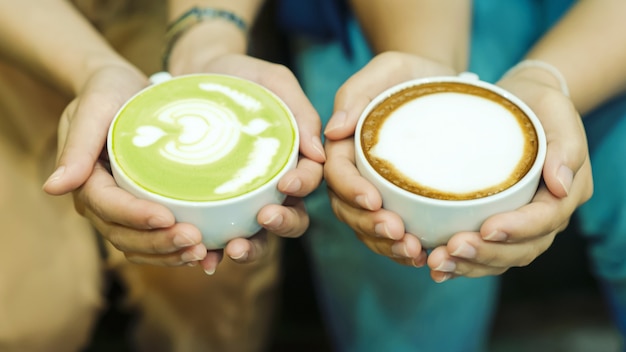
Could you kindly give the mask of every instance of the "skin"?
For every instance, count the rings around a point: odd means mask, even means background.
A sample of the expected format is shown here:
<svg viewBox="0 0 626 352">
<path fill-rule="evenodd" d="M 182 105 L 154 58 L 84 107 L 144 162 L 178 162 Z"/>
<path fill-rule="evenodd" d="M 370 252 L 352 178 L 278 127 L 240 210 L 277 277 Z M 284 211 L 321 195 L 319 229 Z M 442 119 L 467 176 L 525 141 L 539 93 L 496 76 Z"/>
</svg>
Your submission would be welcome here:
<svg viewBox="0 0 626 352">
<path fill-rule="evenodd" d="M 337 93 L 334 113 L 325 131 L 327 159 L 325 173 L 333 209 L 339 218 L 353 228 L 360 239 L 373 251 L 404 265 L 429 266 L 433 281 L 442 282 L 458 276 L 475 277 L 500 274 L 512 267 L 527 265 L 548 249 L 557 234 L 566 227 L 574 211 L 592 196 L 593 184 L 585 135 L 580 116 L 622 91 L 626 84 L 626 42 L 622 34 L 626 29 L 620 14 L 626 10 L 626 3 L 618 1 L 581 1 L 527 53 L 527 57 L 551 63 L 563 74 L 571 92 L 571 99 L 564 95 L 557 78 L 544 69 L 530 67 L 503 78 L 497 83 L 525 101 L 539 117 L 547 133 L 548 153 L 543 172 L 543 182 L 531 203 L 515 211 L 496 215 L 485 221 L 479 232 L 464 232 L 455 234 L 446 246 L 436 247 L 428 257 L 416 237 L 405 232 L 401 219 L 395 214 L 381 208 L 382 200 L 372 185 L 360 176 L 354 164 L 353 134 L 358 116 L 370 99 L 386 88 L 401 81 L 425 76 L 457 73 L 458 59 L 456 49 L 431 47 L 426 44 L 424 49 L 402 48 L 403 42 L 372 37 L 373 33 L 384 35 L 401 34 L 392 26 L 401 26 L 390 21 L 376 21 L 377 28 L 370 22 L 361 22 L 377 55 L 371 62 L 347 81 Z M 404 32 L 415 33 L 429 30 L 417 21 L 403 23 Z M 456 25 L 452 19 L 443 15 L 433 22 Z M 433 6 L 432 2 L 415 2 L 414 10 L 405 12 L 417 13 L 419 5 Z M 439 41 L 444 46 L 459 42 L 454 38 L 449 42 Z M 377 43 L 396 43 L 391 49 Z M 391 1 L 390 6 L 402 1 Z M 383 28 L 386 22 L 390 29 Z M 361 2 L 353 1 L 355 6 Z"/>
<path fill-rule="evenodd" d="M 200 264 L 207 274 L 213 274 L 224 254 L 241 263 L 251 262 L 263 256 L 268 232 L 283 237 L 299 237 L 308 226 L 309 220 L 301 199 L 320 185 L 325 154 L 321 142 L 319 117 L 304 95 L 293 75 L 284 67 L 245 56 L 246 36 L 231 23 L 218 19 L 195 26 L 180 38 L 173 50 L 171 58 L 171 73 L 176 74 L 196 72 L 213 72 L 237 75 L 263 84 L 282 98 L 293 111 L 301 130 L 301 157 L 296 169 L 284 176 L 279 183 L 279 190 L 290 196 L 284 204 L 264 207 L 258 214 L 258 221 L 265 229 L 250 239 L 235 239 L 222 251 L 207 251 L 201 241 L 201 234 L 193 225 L 176 222 L 171 212 L 163 206 L 136 198 L 119 188 L 106 168 L 106 156 L 102 154 L 108 127 L 115 113 L 127 99 L 148 84 L 146 76 L 112 49 L 107 43 L 68 2 L 59 0 L 41 0 L 34 2 L 0 1 L 0 31 L 16 35 L 0 37 L 0 55 L 36 75 L 72 99 L 59 120 L 58 160 L 56 169 L 43 186 L 44 191 L 52 195 L 73 194 L 77 211 L 88 219 L 102 235 L 132 262 L 171 266 Z M 193 1 L 171 0 L 170 4 L 170 18 L 175 18 L 192 6 L 213 6 L 232 10 L 251 24 L 262 1 L 247 1 L 229 2 L 225 8 L 220 1 Z M 11 13 L 30 13 L 26 18 L 19 18 Z"/>
</svg>

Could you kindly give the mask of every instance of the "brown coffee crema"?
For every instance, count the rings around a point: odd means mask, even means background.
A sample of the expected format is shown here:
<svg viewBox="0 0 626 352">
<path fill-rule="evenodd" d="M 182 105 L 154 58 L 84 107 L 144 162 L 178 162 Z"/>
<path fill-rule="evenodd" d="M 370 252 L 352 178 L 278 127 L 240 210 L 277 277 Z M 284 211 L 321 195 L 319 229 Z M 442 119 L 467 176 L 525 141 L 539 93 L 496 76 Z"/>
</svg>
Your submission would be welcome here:
<svg viewBox="0 0 626 352">
<path fill-rule="evenodd" d="M 383 177 L 400 188 L 425 197 L 444 200 L 468 200 L 486 197 L 503 191 L 514 185 L 527 174 L 536 159 L 538 148 L 538 136 L 531 120 L 518 106 L 499 94 L 484 88 L 457 82 L 433 82 L 406 88 L 393 94 L 371 110 L 363 123 L 360 137 L 363 151 L 370 165 Z M 387 161 L 371 155 L 370 151 L 378 142 L 378 132 L 389 116 L 402 105 L 408 102 L 424 96 L 438 93 L 463 93 L 488 99 L 499 104 L 510 112 L 518 122 L 524 137 L 525 143 L 523 155 L 511 175 L 504 181 L 486 188 L 468 193 L 455 193 L 432 188 L 418 183 L 406 176 Z M 459 144 L 459 148 L 467 147 Z M 464 177 L 460 173 L 458 177 Z"/>
</svg>

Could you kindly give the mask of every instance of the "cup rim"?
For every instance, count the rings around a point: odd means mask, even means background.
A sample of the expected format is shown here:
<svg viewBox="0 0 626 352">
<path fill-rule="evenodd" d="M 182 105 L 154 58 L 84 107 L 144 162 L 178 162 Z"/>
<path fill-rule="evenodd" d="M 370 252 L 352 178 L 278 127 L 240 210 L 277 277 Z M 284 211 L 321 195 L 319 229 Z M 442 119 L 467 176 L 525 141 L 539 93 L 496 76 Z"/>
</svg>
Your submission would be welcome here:
<svg viewBox="0 0 626 352">
<path fill-rule="evenodd" d="M 269 89 L 258 83 L 248 79 L 228 74 L 214 73 L 196 73 L 173 76 L 166 72 L 159 72 L 151 75 L 151 84 L 143 88 L 130 97 L 117 111 L 110 124 L 107 133 L 107 152 L 111 168 L 114 173 L 114 178 L 121 177 L 125 183 L 130 184 L 134 187 L 133 192 L 126 190 L 127 192 L 140 194 L 143 199 L 151 199 L 161 203 L 180 206 L 193 207 L 222 206 L 238 202 L 246 198 L 252 198 L 258 194 L 266 191 L 268 187 L 275 187 L 280 179 L 293 168 L 292 165 L 296 163 L 298 158 L 300 145 L 300 138 L 298 124 L 292 111 L 281 98 Z M 282 169 L 274 176 L 258 187 L 252 190 L 230 198 L 215 200 L 205 200 L 197 201 L 174 198 L 167 197 L 149 190 L 139 184 L 130 177 L 125 172 L 118 163 L 112 148 L 112 134 L 115 124 L 124 108 L 136 97 L 146 92 L 160 84 L 167 83 L 173 81 L 197 76 L 210 77 L 225 77 L 236 80 L 243 81 L 256 86 L 271 96 L 283 107 L 292 126 L 294 135 L 293 141 L 291 149 Z"/>
<path fill-rule="evenodd" d="M 545 131 L 538 117 L 526 103 L 508 91 L 494 84 L 481 80 L 473 73 L 466 72 L 455 76 L 436 76 L 413 79 L 400 83 L 386 89 L 377 95 L 365 108 L 359 116 L 355 130 L 354 136 L 357 159 L 361 159 L 362 167 L 366 168 L 368 173 L 389 189 L 403 196 L 419 200 L 424 203 L 435 205 L 444 205 L 448 207 L 464 207 L 495 202 L 518 192 L 538 176 L 541 176 L 546 157 L 547 145 Z M 363 153 L 360 136 L 364 120 L 371 111 L 383 101 L 395 93 L 412 86 L 439 82 L 443 83 L 450 82 L 457 82 L 477 86 L 491 91 L 512 102 L 523 111 L 532 123 L 537 135 L 538 141 L 537 155 L 531 167 L 521 179 L 511 186 L 500 192 L 480 198 L 459 200 L 451 200 L 431 198 L 408 191 L 396 185 L 379 174 L 371 165 Z"/>
</svg>

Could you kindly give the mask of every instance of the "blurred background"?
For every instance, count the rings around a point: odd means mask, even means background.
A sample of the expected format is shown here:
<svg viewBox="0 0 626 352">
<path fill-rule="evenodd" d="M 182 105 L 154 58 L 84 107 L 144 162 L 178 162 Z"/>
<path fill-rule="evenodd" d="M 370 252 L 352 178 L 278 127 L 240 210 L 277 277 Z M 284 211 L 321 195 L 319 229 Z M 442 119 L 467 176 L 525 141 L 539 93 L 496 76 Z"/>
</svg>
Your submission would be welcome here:
<svg viewBox="0 0 626 352">
<path fill-rule="evenodd" d="M 527 267 L 511 269 L 503 275 L 501 294 L 488 352 L 615 352 L 623 350 L 623 343 L 611 320 L 609 311 L 594 278 L 589 269 L 584 239 L 579 236 L 574 223 L 564 232 L 558 235 L 552 247 Z M 317 352 L 332 351 L 324 325 L 319 314 L 305 252 L 298 239 L 286 240 L 283 270 L 284 279 L 281 302 L 271 344 L 267 352 Z M 120 310 L 123 288 L 114 283 L 109 292 L 110 308 L 101 319 L 92 343 L 84 352 L 132 352 L 126 339 L 132 326 L 132 315 Z"/>
<path fill-rule="evenodd" d="M 614 352 L 623 351 L 624 345 L 610 318 L 610 314 L 597 284 L 590 271 L 584 240 L 578 233 L 574 220 L 571 226 L 557 237 L 551 248 L 527 267 L 511 269 L 503 275 L 500 298 L 488 352 Z M 305 252 L 299 239 L 288 239 L 284 251 L 282 298 L 274 328 L 273 338 L 267 352 L 332 352 L 327 333 L 319 313 Z M 108 311 L 102 316 L 92 342 L 85 352 L 132 352 L 127 340 L 132 324 L 132 315 L 120 310 L 124 290 L 114 281 L 108 293 L 110 303 Z M 263 36 L 263 46 L 250 48 L 257 56 L 289 65 L 285 38 L 277 31 L 272 15 L 273 1 L 268 1 L 253 30 L 251 36 Z"/>
</svg>

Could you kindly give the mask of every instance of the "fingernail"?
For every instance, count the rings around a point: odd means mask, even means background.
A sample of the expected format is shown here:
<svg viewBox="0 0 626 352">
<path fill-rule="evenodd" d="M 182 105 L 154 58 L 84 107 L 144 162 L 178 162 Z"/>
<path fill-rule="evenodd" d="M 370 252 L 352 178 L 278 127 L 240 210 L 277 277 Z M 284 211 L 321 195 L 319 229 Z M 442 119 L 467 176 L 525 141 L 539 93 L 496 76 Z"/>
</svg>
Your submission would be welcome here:
<svg viewBox="0 0 626 352">
<path fill-rule="evenodd" d="M 299 178 L 295 177 L 293 177 L 287 184 L 284 188 L 284 192 L 287 193 L 293 194 L 301 190 L 302 184 Z"/>
<path fill-rule="evenodd" d="M 439 266 L 434 269 L 436 271 L 440 271 L 449 273 L 454 271 L 456 268 L 456 263 L 452 261 L 448 260 L 444 260 Z"/>
<path fill-rule="evenodd" d="M 420 268 L 426 265 L 427 257 L 427 256 L 426 252 L 422 251 L 419 256 L 412 261 L 412 265 L 417 268 Z"/>
<path fill-rule="evenodd" d="M 372 206 L 371 205 L 367 196 L 363 195 L 359 195 L 355 198 L 355 202 L 360 206 L 365 209 L 369 210 L 373 210 Z"/>
<path fill-rule="evenodd" d="M 449 273 L 447 273 L 440 278 L 434 281 L 437 283 L 442 283 L 450 279 L 452 275 Z"/>
<path fill-rule="evenodd" d="M 168 220 L 162 217 L 158 216 L 153 216 L 148 219 L 148 226 L 152 229 L 162 228 L 171 226 L 172 224 Z"/>
<path fill-rule="evenodd" d="M 565 165 L 561 165 L 563 166 L 560 166 L 557 172 L 557 178 L 559 182 L 562 186 L 566 194 L 569 195 L 570 190 L 573 182 L 573 171 Z"/>
<path fill-rule="evenodd" d="M 325 160 L 326 158 L 323 145 L 319 136 L 313 136 L 312 138 L 312 142 L 313 148 L 317 151 L 320 156 L 322 160 Z"/>
<path fill-rule="evenodd" d="M 174 237 L 173 242 L 177 247 L 181 248 L 191 246 L 197 244 L 196 242 L 189 234 L 185 233 L 179 233 Z"/>
<path fill-rule="evenodd" d="M 396 242 L 391 246 L 391 250 L 394 255 L 398 257 L 403 257 L 408 258 L 409 256 L 408 251 L 407 253 L 406 246 L 401 242 Z"/>
<path fill-rule="evenodd" d="M 344 111 L 336 111 L 331 117 L 325 129 L 324 134 L 330 133 L 334 130 L 342 128 L 345 124 L 347 119 L 347 113 Z"/>
<path fill-rule="evenodd" d="M 451 255 L 456 257 L 468 259 L 473 259 L 475 258 L 477 253 L 476 249 L 472 246 L 466 243 L 462 243 L 456 250 L 451 253 Z"/>
<path fill-rule="evenodd" d="M 204 271 L 207 275 L 211 276 L 216 272 L 216 268 L 214 265 L 213 267 L 207 268 L 204 269 Z"/>
<path fill-rule="evenodd" d="M 62 178 L 63 174 L 65 173 L 66 167 L 64 166 L 60 166 L 53 172 L 45 182 L 44 185 L 44 187 L 51 183 L 53 183 L 57 181 Z"/>
<path fill-rule="evenodd" d="M 497 230 L 492 232 L 483 238 L 486 239 L 484 240 L 495 242 L 505 242 L 508 237 L 509 236 L 505 233 Z"/>
<path fill-rule="evenodd" d="M 184 262 L 189 262 L 196 261 L 204 259 L 205 255 L 204 253 L 198 253 L 196 249 L 193 250 L 184 252 L 181 256 L 181 260 Z"/>
<path fill-rule="evenodd" d="M 199 264 L 198 263 L 197 261 L 192 261 L 194 262 L 188 262 L 186 265 L 190 267 L 195 267 Z"/>
<path fill-rule="evenodd" d="M 246 260 L 248 257 L 248 253 L 247 251 L 243 251 L 239 254 L 231 256 L 231 260 L 232 259 L 236 261 Z"/>
<path fill-rule="evenodd" d="M 283 218 L 281 214 L 276 213 L 271 216 L 268 220 L 263 223 L 264 227 L 265 227 L 271 230 L 277 228 L 282 225 L 283 222 Z"/>
<path fill-rule="evenodd" d="M 390 233 L 386 224 L 387 223 L 379 223 L 377 224 L 376 224 L 374 229 L 377 236 L 383 238 L 391 238 Z"/>
</svg>

